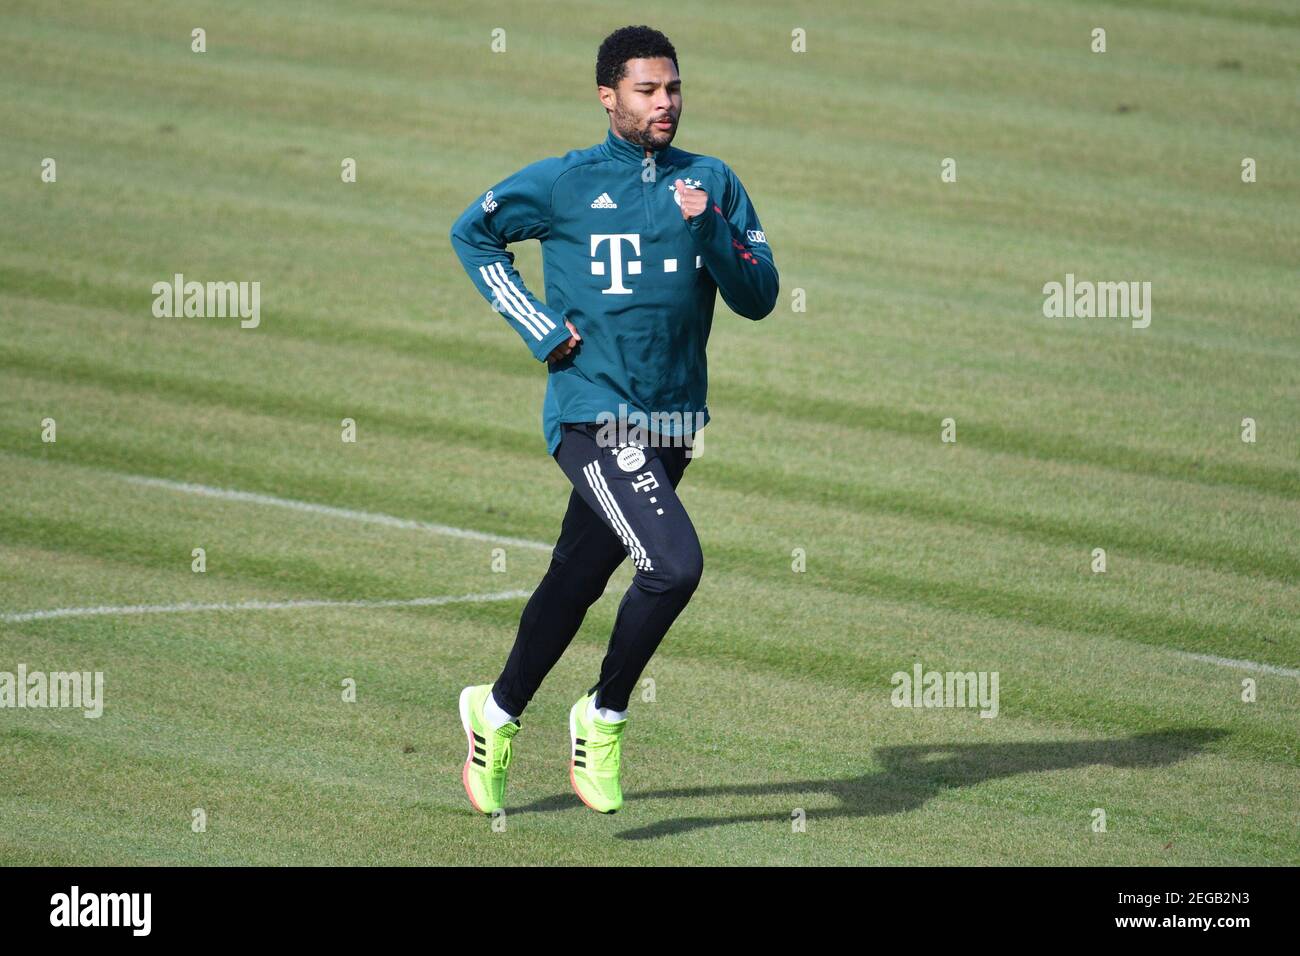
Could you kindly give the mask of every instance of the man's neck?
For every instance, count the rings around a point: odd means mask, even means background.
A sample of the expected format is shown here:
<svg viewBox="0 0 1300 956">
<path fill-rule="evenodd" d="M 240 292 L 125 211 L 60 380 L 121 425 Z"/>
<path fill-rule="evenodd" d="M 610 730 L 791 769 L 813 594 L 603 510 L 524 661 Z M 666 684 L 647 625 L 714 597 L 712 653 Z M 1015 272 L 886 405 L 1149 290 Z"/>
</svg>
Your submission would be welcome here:
<svg viewBox="0 0 1300 956">
<path fill-rule="evenodd" d="M 652 156 L 652 150 L 642 144 L 634 143 L 619 133 L 611 124 L 610 131 L 615 137 L 626 142 L 635 147 L 639 148 L 644 156 Z"/>
</svg>

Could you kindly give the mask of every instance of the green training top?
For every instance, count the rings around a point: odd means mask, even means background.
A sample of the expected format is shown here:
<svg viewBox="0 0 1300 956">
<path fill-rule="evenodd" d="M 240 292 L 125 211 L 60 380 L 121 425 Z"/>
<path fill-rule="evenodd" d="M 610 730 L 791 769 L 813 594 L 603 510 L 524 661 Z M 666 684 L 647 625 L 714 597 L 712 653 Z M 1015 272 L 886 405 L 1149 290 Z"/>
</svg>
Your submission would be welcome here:
<svg viewBox="0 0 1300 956">
<path fill-rule="evenodd" d="M 549 454 L 559 446 L 561 422 L 616 420 L 622 411 L 664 435 L 678 435 L 708 421 L 706 351 L 717 290 L 732 311 L 756 321 L 774 309 L 780 280 L 762 227 L 739 177 L 721 160 L 668 147 L 650 152 L 609 132 L 604 143 L 533 163 L 492 187 L 457 219 L 450 232 L 452 245 L 474 283 L 541 362 L 570 336 L 564 320 L 572 322 L 583 340 L 567 358 L 550 365 L 542 418 Z M 526 289 L 506 245 L 528 239 L 541 240 L 546 302 Z M 674 184 L 680 178 L 684 188 L 704 190 L 709 200 L 703 214 L 684 220 Z"/>
</svg>

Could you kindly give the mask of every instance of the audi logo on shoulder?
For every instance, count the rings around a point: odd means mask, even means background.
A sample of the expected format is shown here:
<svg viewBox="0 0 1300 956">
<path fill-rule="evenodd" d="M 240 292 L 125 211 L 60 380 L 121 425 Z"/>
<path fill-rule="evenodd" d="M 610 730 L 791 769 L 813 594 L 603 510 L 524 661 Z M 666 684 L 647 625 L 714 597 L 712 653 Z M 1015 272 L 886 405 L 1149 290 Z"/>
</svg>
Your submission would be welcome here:
<svg viewBox="0 0 1300 956">
<path fill-rule="evenodd" d="M 761 243 L 766 244 L 765 232 L 759 230 L 747 230 L 747 239 L 752 243 Z"/>
</svg>

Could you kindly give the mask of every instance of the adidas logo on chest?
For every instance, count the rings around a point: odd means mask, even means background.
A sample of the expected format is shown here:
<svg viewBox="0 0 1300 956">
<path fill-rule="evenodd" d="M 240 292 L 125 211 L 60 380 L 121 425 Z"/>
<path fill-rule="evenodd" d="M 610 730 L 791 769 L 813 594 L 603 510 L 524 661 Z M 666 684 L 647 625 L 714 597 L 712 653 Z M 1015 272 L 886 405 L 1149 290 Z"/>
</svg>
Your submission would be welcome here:
<svg viewBox="0 0 1300 956">
<path fill-rule="evenodd" d="M 619 207 L 610 196 L 608 192 L 602 192 L 601 195 L 591 202 L 590 206 L 594 209 L 614 209 Z"/>
</svg>

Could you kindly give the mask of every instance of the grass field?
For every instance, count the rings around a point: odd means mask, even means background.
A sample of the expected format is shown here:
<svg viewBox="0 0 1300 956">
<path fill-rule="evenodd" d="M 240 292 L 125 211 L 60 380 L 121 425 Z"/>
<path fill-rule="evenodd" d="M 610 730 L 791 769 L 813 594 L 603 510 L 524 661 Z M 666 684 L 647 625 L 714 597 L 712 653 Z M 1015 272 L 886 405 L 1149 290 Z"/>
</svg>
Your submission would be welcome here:
<svg viewBox="0 0 1300 956">
<path fill-rule="evenodd" d="M 821 4 L 806 13 L 766 0 L 627 7 L 579 4 L 312 3 L 275 2 L 58 4 L 4 0 L 0 44 L 0 557 L 0 671 L 103 671 L 105 713 L 0 708 L 0 864 L 1293 864 L 1300 862 L 1300 137 L 1300 14 L 1288 0 Z M 677 44 L 686 94 L 678 145 L 731 163 L 755 201 L 783 279 L 777 311 L 756 325 L 716 308 L 706 449 L 680 489 L 705 545 L 704 583 L 648 668 L 655 700 L 633 700 L 625 755 L 625 810 L 608 818 L 586 810 L 568 788 L 567 708 L 594 680 L 628 569 L 625 565 L 521 720 L 503 832 L 472 812 L 461 787 L 460 687 L 494 680 L 512 643 L 523 598 L 543 573 L 569 490 L 539 431 L 544 371 L 469 284 L 446 239 L 451 221 L 484 189 L 532 160 L 597 143 L 606 133 L 591 79 L 596 45 L 612 28 L 649 19 Z M 190 279 L 260 281 L 261 325 L 242 330 L 237 319 L 154 318 L 152 284 L 180 272 Z M 1152 282 L 1152 321 L 1044 318 L 1042 286 L 1065 277 Z M 891 706 L 891 674 L 923 668 L 1000 674 L 1000 713 Z M 419 599 L 495 596 L 426 606 L 297 607 L 21 618 L 27 611 L 114 606 Z M 543 289 L 536 242 L 514 248 L 531 289 Z M 807 30 L 807 53 L 790 52 L 793 28 Z M 535 544 L 456 536 L 439 525 Z M 207 52 L 190 52 L 192 28 L 206 29 Z M 341 419 L 356 420 L 357 442 L 340 441 Z M 957 160 L 957 182 L 939 181 L 945 157 Z M 489 52 L 495 27 L 506 29 L 507 52 Z M 1258 182 L 1241 182 L 1244 157 L 1257 161 Z M 1088 50 L 1099 25 L 1109 49 Z"/>
</svg>

